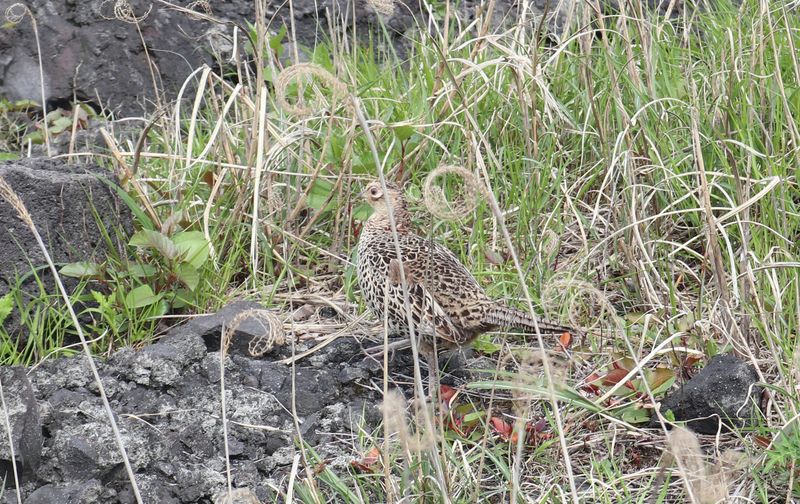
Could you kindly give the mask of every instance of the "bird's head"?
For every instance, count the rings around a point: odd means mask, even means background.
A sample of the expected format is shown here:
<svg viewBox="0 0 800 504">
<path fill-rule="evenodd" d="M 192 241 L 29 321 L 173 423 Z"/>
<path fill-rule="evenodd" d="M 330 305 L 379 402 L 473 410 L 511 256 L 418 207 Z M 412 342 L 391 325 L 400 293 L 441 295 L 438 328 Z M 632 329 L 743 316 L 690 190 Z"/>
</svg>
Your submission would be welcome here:
<svg viewBox="0 0 800 504">
<path fill-rule="evenodd" d="M 398 227 L 407 226 L 410 222 L 410 216 L 407 209 L 407 203 L 402 189 L 397 185 L 391 182 L 386 181 L 386 192 L 383 188 L 380 181 L 376 180 L 368 184 L 361 194 L 364 199 L 373 209 L 373 213 L 369 220 L 372 223 L 388 229 L 389 225 L 389 220 L 388 215 L 390 206 L 396 222 Z"/>
<path fill-rule="evenodd" d="M 376 180 L 368 184 L 362 193 L 363 197 L 372 208 L 377 210 L 390 204 L 395 209 L 399 204 L 404 202 L 404 195 L 399 186 L 391 182 L 386 181 L 386 192 L 384 192 L 380 182 Z"/>
</svg>

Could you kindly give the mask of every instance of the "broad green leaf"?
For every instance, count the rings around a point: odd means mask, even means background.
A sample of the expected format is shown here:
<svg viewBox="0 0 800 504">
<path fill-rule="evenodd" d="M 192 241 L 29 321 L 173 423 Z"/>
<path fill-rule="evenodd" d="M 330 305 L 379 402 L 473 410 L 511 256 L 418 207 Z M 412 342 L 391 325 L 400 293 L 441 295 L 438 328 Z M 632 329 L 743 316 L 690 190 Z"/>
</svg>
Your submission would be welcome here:
<svg viewBox="0 0 800 504">
<path fill-rule="evenodd" d="M 334 188 L 334 184 L 324 179 L 317 179 L 314 183 L 309 193 L 307 200 L 308 206 L 320 211 Z M 336 199 L 333 197 L 324 210 L 332 210 L 335 205 Z"/>
<path fill-rule="evenodd" d="M 162 233 L 154 230 L 143 229 L 135 233 L 129 240 L 129 245 L 145 248 L 153 249 L 159 252 L 162 257 L 171 261 L 178 257 L 179 251 L 174 242 L 168 237 Z"/>
<path fill-rule="evenodd" d="M 414 128 L 407 124 L 399 124 L 401 125 L 396 125 L 392 127 L 394 133 L 398 140 L 402 142 L 406 140 L 412 136 L 415 132 Z"/>
<path fill-rule="evenodd" d="M 371 153 L 367 151 L 367 153 L 354 156 L 352 160 L 352 169 L 353 173 L 360 174 L 375 174 L 375 166 L 374 159 Z"/>
<path fill-rule="evenodd" d="M 13 292 L 9 292 L 2 297 L 0 297 L 0 325 L 2 325 L 7 317 L 9 316 L 13 308 Z"/>
<path fill-rule="evenodd" d="M 128 273 L 131 277 L 136 278 L 149 278 L 155 276 L 157 272 L 157 270 L 153 265 L 147 264 L 130 263 L 128 266 Z"/>
<path fill-rule="evenodd" d="M 161 294 L 155 294 L 149 285 L 142 285 L 130 291 L 125 297 L 125 304 L 128 309 L 136 309 L 146 307 L 158 302 L 161 298 Z"/>
<path fill-rule="evenodd" d="M 104 276 L 105 269 L 104 265 L 93 262 L 85 261 L 79 261 L 64 265 L 59 271 L 64 276 L 77 278 L 94 277 L 100 277 Z"/>
<path fill-rule="evenodd" d="M 32 132 L 25 135 L 22 140 L 22 144 L 26 144 L 29 142 L 35 144 L 40 144 L 44 143 L 44 138 L 42 130 L 37 130 Z"/>
<path fill-rule="evenodd" d="M 353 218 L 358 221 L 366 221 L 369 216 L 371 215 L 372 211 L 371 207 L 367 203 L 357 205 L 353 211 Z"/>
<path fill-rule="evenodd" d="M 717 355 L 719 352 L 718 346 L 716 340 L 712 339 L 708 339 L 706 342 L 706 349 L 705 353 L 708 358 L 711 358 Z"/>
<path fill-rule="evenodd" d="M 175 291 L 174 296 L 169 299 L 172 308 L 177 309 L 189 307 L 193 307 L 196 302 L 196 298 L 192 292 L 185 288 L 180 288 Z"/>
<path fill-rule="evenodd" d="M 209 255 L 209 244 L 202 232 L 198 231 L 187 231 L 177 233 L 171 238 L 182 257 L 184 262 L 189 264 L 196 268 L 200 268 L 205 262 Z"/>
<path fill-rule="evenodd" d="M 190 291 L 194 291 L 200 280 L 200 276 L 196 268 L 192 264 L 186 263 L 180 263 L 177 268 L 176 273 L 178 280 L 182 282 Z"/>
<path fill-rule="evenodd" d="M 62 116 L 57 118 L 49 129 L 50 134 L 58 134 L 63 132 L 69 129 L 71 129 L 73 120 L 70 117 Z"/>
<path fill-rule="evenodd" d="M 466 425 L 470 424 L 482 419 L 486 415 L 486 411 L 480 410 L 478 411 L 473 411 L 464 415 L 461 421 Z"/>
<path fill-rule="evenodd" d="M 0 152 L 0 161 L 13 160 L 19 159 L 19 155 L 14 153 L 8 152 Z"/>
<path fill-rule="evenodd" d="M 659 395 L 668 390 L 676 380 L 676 376 L 673 369 L 665 367 L 658 367 L 654 370 L 646 373 L 648 383 L 654 395 Z"/>
<path fill-rule="evenodd" d="M 633 424 L 648 422 L 651 416 L 651 411 L 643 408 L 638 402 L 613 411 L 614 415 L 626 422 Z"/>
<path fill-rule="evenodd" d="M 491 355 L 496 353 L 501 350 L 502 347 L 492 341 L 489 335 L 484 334 L 475 339 L 472 344 L 473 348 L 478 351 L 482 353 L 487 355 Z"/>
</svg>

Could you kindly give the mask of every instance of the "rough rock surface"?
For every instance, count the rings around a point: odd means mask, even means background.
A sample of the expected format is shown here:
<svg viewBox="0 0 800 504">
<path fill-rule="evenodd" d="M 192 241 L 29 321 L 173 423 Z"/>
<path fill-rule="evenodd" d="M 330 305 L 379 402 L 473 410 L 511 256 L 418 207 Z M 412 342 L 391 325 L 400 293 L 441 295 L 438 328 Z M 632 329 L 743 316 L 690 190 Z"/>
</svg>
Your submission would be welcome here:
<svg viewBox="0 0 800 504">
<path fill-rule="evenodd" d="M 686 421 L 688 427 L 696 432 L 704 434 L 717 434 L 720 424 L 740 428 L 753 417 L 753 406 L 759 402 L 760 389 L 754 385 L 758 382 L 758 375 L 755 369 L 749 364 L 732 355 L 718 355 L 711 359 L 707 365 L 678 390 L 664 399 L 661 403 L 660 412 L 672 411 L 676 421 Z M 658 425 L 655 416 L 651 421 L 652 426 Z"/>
<path fill-rule="evenodd" d="M 44 81 L 44 94 L 50 108 L 73 101 L 73 96 L 124 116 L 141 115 L 143 108 L 151 109 L 157 98 L 153 88 L 162 89 L 166 103 L 173 99 L 189 74 L 204 63 L 216 68 L 218 61 L 230 55 L 233 23 L 243 28 L 255 18 L 253 2 L 249 0 L 206 2 L 212 13 L 222 24 L 197 18 L 161 3 L 142 0 L 129 0 L 130 13 L 138 18 L 136 23 L 119 19 L 114 10 L 119 1 L 89 2 L 44 0 L 28 4 L 37 22 Z M 419 26 L 425 28 L 428 11 L 420 9 L 420 2 L 413 0 L 374 0 L 293 0 L 291 11 L 288 2 L 268 1 L 265 15 L 272 33 L 278 32 L 281 26 L 294 26 L 297 44 L 309 47 L 328 37 L 330 17 L 334 26 L 344 26 L 350 34 L 354 25 L 356 35 L 382 34 L 381 23 L 385 26 L 392 43 L 400 54 L 404 54 L 407 32 Z M 0 28 L 0 95 L 13 100 L 28 99 L 41 102 L 39 63 L 36 39 L 30 18 L 25 15 L 14 27 Z M 545 12 L 552 14 L 551 27 L 556 28 L 576 3 L 571 0 L 534 0 L 527 3 L 533 14 Z M 512 0 L 499 0 L 494 3 L 493 23 L 502 23 L 519 16 L 521 4 Z M 468 24 L 482 7 L 480 0 L 463 0 L 456 13 Z M 647 4 L 663 13 L 670 0 L 648 0 Z M 201 2 L 173 2 L 184 8 L 194 5 L 195 10 L 203 12 Z M 371 4 L 393 8 L 380 17 Z M 0 14 L 12 4 L 14 0 L 0 0 Z M 677 1 L 672 11 L 675 16 L 681 12 L 683 1 Z M 616 0 L 602 2 L 610 9 L 615 10 Z M 11 14 L 23 12 L 18 8 Z"/>
<path fill-rule="evenodd" d="M 140 350 L 123 348 L 106 361 L 97 361 L 102 380 L 117 419 L 145 502 L 172 503 L 206 502 L 226 487 L 224 438 L 222 428 L 219 342 L 207 345 L 202 333 L 222 318 L 212 315 L 173 329 L 156 343 Z M 263 503 L 275 500 L 269 484 L 284 485 L 297 451 L 298 434 L 290 411 L 295 408 L 303 441 L 311 445 L 332 466 L 343 470 L 355 456 L 336 442 L 357 431 L 360 426 L 368 430 L 379 421 L 380 386 L 382 369 L 364 357 L 356 340 L 343 337 L 297 363 L 293 381 L 292 368 L 277 359 L 291 353 L 291 346 L 276 347 L 261 360 L 234 354 L 225 358 L 224 386 L 228 424 L 228 442 L 234 487 L 250 489 Z M 113 504 L 133 502 L 133 496 L 85 356 L 46 361 L 26 374 L 17 369 L 0 368 L 15 440 L 27 439 L 27 448 L 16 450 L 18 461 L 37 459 L 37 465 L 21 464 L 23 501 L 37 503 L 70 502 Z M 7 489 L 0 503 L 14 503 L 13 478 L 8 472 Z M 0 450 L 0 471 L 10 471 L 9 450 Z M 227 315 L 252 307 L 240 302 L 226 310 Z M 298 352 L 309 347 L 309 343 L 297 345 Z M 9 392 L 28 388 L 30 393 Z"/>
<path fill-rule="evenodd" d="M 0 163 L 0 175 L 21 198 L 44 241 L 54 262 L 59 263 L 86 260 L 102 261 L 109 250 L 103 233 L 107 233 L 116 242 L 114 230 L 121 229 L 130 232 L 132 228 L 131 213 L 117 197 L 113 189 L 97 175 L 114 179 L 107 170 L 94 165 L 70 164 L 58 160 L 38 158 Z M 45 265 L 44 257 L 32 233 L 9 203 L 0 198 L 0 297 L 19 284 L 23 296 L 38 292 L 35 278 L 31 275 L 31 265 L 38 267 Z M 39 273 L 50 293 L 54 293 L 48 269 L 40 269 Z M 18 332 L 17 323 L 9 318 L 3 326 L 11 335 Z M 124 243 L 113 243 L 124 252 Z"/>
</svg>

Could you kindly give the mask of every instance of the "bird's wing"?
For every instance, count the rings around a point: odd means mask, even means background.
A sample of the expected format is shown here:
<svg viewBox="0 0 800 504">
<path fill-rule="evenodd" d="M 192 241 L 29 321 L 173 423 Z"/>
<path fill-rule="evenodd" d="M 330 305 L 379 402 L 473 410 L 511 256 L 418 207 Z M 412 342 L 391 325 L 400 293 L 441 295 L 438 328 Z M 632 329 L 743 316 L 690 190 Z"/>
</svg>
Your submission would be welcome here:
<svg viewBox="0 0 800 504">
<path fill-rule="evenodd" d="M 413 268 L 409 268 L 406 262 L 402 269 L 408 287 L 410 307 L 415 328 L 415 332 L 438 338 L 447 342 L 458 344 L 462 339 L 461 332 L 440 304 L 422 279 Z M 404 305 L 400 269 L 400 262 L 393 258 L 389 265 L 389 283 L 394 293 L 390 293 L 391 299 L 397 300 L 399 305 Z M 404 309 L 399 312 L 404 317 Z"/>
<path fill-rule="evenodd" d="M 409 293 L 416 313 L 420 313 L 420 330 L 424 333 L 430 333 L 444 342 L 455 344 L 459 344 L 463 340 L 460 329 L 455 325 L 450 317 L 428 289 L 421 283 L 409 284 Z"/>
</svg>

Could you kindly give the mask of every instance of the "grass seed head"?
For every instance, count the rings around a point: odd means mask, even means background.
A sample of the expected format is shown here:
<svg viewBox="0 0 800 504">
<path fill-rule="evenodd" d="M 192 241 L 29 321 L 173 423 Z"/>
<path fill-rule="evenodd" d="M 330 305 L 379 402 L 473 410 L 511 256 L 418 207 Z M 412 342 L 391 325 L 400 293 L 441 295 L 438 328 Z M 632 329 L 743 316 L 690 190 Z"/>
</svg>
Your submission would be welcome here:
<svg viewBox="0 0 800 504">
<path fill-rule="evenodd" d="M 385 20 L 390 19 L 393 15 L 395 11 L 395 0 L 367 0 L 367 4 L 381 17 Z"/>
<path fill-rule="evenodd" d="M 275 81 L 276 98 L 281 108 L 293 115 L 300 117 L 306 117 L 319 112 L 326 108 L 332 111 L 343 104 L 350 109 L 351 104 L 348 98 L 348 89 L 346 85 L 328 71 L 319 65 L 311 63 L 298 63 L 283 70 Z M 310 83 L 314 77 L 330 89 L 331 93 L 330 104 L 322 104 L 323 99 L 320 92 L 316 93 L 319 99 L 313 106 L 303 105 L 299 101 L 292 105 L 287 99 L 288 90 L 291 83 L 300 79 L 303 78 Z"/>
<path fill-rule="evenodd" d="M 431 214 L 440 219 L 447 220 L 459 220 L 465 218 L 477 208 L 479 197 L 483 191 L 476 176 L 464 167 L 453 165 L 440 165 L 426 177 L 423 193 L 425 206 Z M 457 175 L 463 180 L 464 194 L 461 200 L 454 202 L 448 201 L 442 188 L 433 184 L 436 179 L 446 175 Z"/>
</svg>

